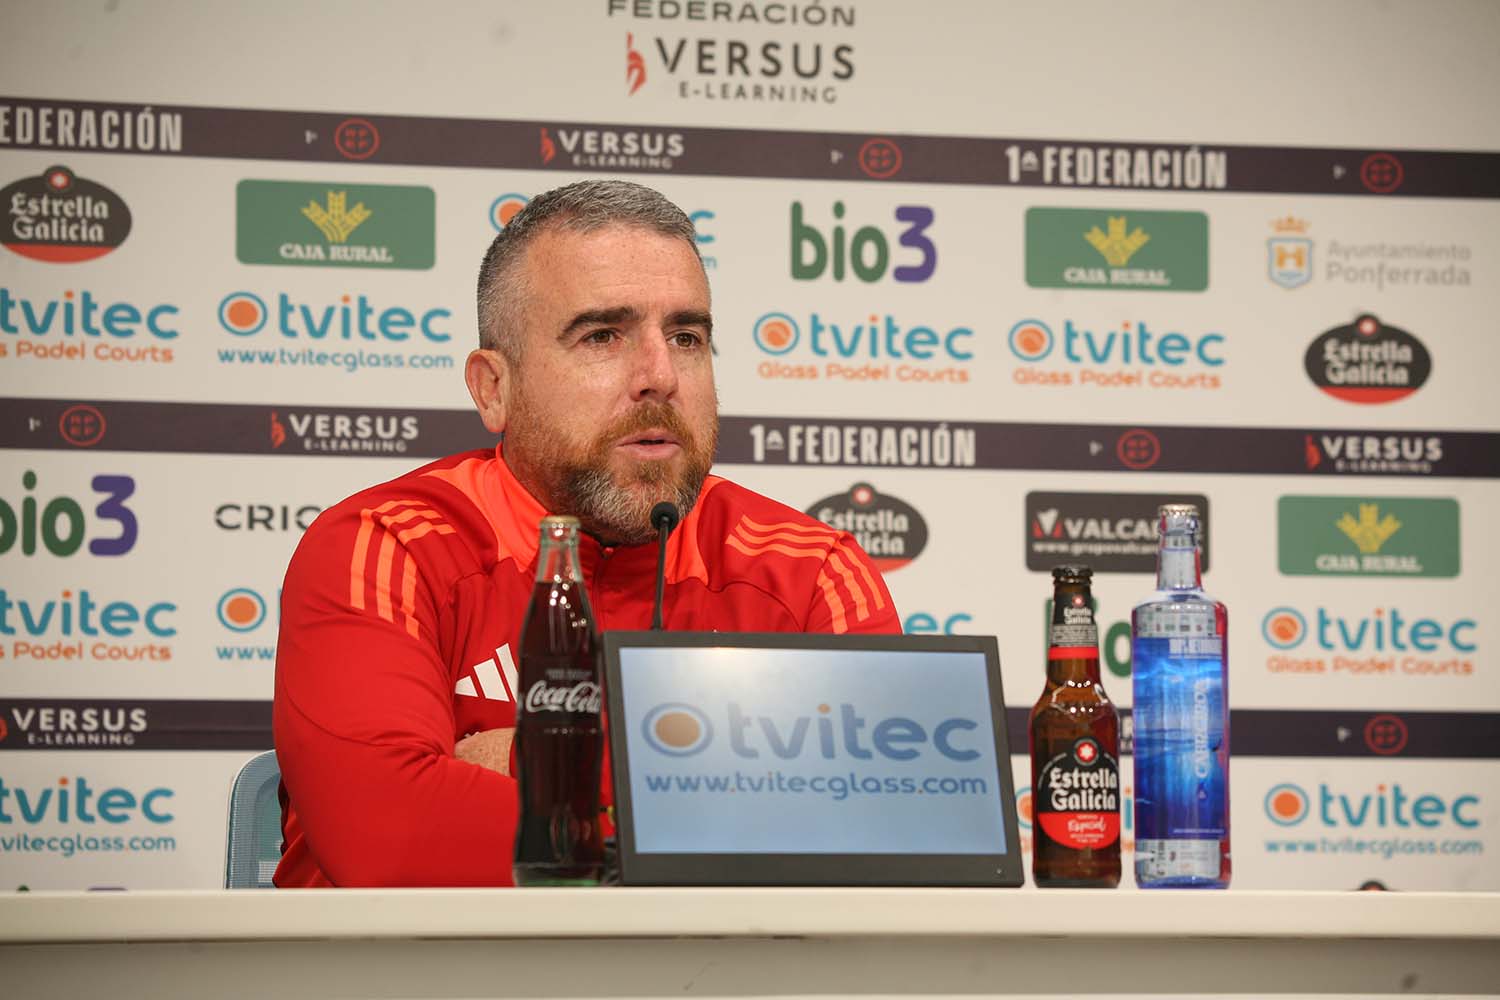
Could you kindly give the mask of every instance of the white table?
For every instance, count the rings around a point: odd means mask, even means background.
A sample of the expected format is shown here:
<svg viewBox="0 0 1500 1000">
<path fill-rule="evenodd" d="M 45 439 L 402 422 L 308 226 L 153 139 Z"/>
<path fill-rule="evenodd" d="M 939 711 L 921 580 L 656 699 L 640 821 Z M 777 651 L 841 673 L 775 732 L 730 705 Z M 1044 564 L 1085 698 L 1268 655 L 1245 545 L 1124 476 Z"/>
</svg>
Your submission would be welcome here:
<svg viewBox="0 0 1500 1000">
<path fill-rule="evenodd" d="M 1123 995 L 1500 994 L 1500 894 L 768 889 L 606 889 L 582 890 L 37 893 L 0 896 L 0 981 L 7 997 L 538 997 Z"/>
</svg>

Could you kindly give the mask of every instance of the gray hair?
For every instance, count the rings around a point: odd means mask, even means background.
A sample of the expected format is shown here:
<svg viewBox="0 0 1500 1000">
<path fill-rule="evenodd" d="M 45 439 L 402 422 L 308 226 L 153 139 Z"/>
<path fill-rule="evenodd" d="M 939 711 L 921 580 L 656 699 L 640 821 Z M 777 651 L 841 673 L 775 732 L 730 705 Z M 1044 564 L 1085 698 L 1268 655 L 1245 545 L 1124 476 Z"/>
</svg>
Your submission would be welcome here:
<svg viewBox="0 0 1500 1000">
<path fill-rule="evenodd" d="M 518 212 L 492 242 L 479 269 L 477 294 L 480 348 L 496 349 L 513 362 L 519 359 L 521 342 L 519 335 L 520 315 L 527 293 L 520 275 L 520 264 L 532 240 L 548 229 L 587 233 L 612 225 L 638 226 L 688 243 L 702 267 L 694 226 L 688 216 L 659 192 L 639 184 L 621 180 L 586 180 L 559 187 L 537 196 Z"/>
</svg>

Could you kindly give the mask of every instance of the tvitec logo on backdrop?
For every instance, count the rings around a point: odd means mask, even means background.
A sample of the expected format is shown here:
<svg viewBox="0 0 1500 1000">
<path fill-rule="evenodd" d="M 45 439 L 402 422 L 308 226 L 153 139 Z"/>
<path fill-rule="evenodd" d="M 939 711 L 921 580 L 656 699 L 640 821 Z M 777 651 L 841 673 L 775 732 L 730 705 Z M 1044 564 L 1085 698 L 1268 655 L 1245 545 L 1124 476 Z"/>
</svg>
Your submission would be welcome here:
<svg viewBox="0 0 1500 1000">
<path fill-rule="evenodd" d="M 218 359 L 221 364 L 341 369 L 351 374 L 373 370 L 452 369 L 457 364 L 448 350 L 423 352 L 412 348 L 451 343 L 451 311 L 445 307 L 389 305 L 362 294 L 344 294 L 336 300 L 301 301 L 282 291 L 266 297 L 243 289 L 223 296 L 216 314 L 225 333 L 244 346 L 218 349 Z"/>
<path fill-rule="evenodd" d="M 1339 855 L 1370 860 L 1410 859 L 1419 856 L 1475 855 L 1484 853 L 1485 842 L 1476 836 L 1481 830 L 1482 801 L 1478 795 L 1465 792 L 1446 794 L 1425 787 L 1384 780 L 1371 786 L 1344 781 L 1309 784 L 1286 782 L 1271 786 L 1262 799 L 1265 816 L 1275 825 L 1277 836 L 1264 841 L 1268 855 Z"/>
</svg>

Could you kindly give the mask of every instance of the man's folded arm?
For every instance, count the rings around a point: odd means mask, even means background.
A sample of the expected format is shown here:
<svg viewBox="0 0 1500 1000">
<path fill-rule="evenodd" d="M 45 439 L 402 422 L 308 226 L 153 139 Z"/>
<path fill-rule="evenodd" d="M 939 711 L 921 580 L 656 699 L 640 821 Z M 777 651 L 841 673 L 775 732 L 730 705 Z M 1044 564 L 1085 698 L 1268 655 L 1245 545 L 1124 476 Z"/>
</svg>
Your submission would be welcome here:
<svg viewBox="0 0 1500 1000">
<path fill-rule="evenodd" d="M 337 886 L 509 885 L 516 809 L 514 780 L 454 757 L 452 683 L 433 643 L 437 605 L 418 572 L 414 587 L 374 597 L 365 608 L 355 607 L 351 598 L 350 554 L 353 535 L 336 523 L 315 525 L 292 559 L 283 594 L 274 709 L 275 740 L 282 777 L 306 845 L 322 872 Z M 394 562 L 411 555 L 398 545 Z"/>
</svg>

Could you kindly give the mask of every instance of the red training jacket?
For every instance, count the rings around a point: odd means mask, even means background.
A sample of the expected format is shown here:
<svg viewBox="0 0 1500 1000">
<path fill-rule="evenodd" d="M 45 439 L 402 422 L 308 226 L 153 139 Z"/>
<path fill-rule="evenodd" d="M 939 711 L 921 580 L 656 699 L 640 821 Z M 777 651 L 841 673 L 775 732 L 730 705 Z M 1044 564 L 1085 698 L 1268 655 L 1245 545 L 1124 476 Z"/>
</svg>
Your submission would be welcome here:
<svg viewBox="0 0 1500 1000">
<path fill-rule="evenodd" d="M 274 736 L 282 777 L 284 851 L 274 879 L 277 886 L 509 886 L 517 803 L 515 780 L 454 757 L 454 744 L 468 734 L 515 725 L 516 650 L 535 575 L 541 505 L 514 479 L 498 450 L 457 454 L 355 495 L 324 512 L 307 531 L 290 562 L 283 591 L 274 698 Z M 674 631 L 900 632 L 899 618 L 880 574 L 851 536 L 728 481 L 710 475 L 694 508 L 669 538 L 663 624 Z M 579 553 L 599 630 L 646 629 L 653 611 L 657 544 L 605 548 L 583 535 Z"/>
</svg>

